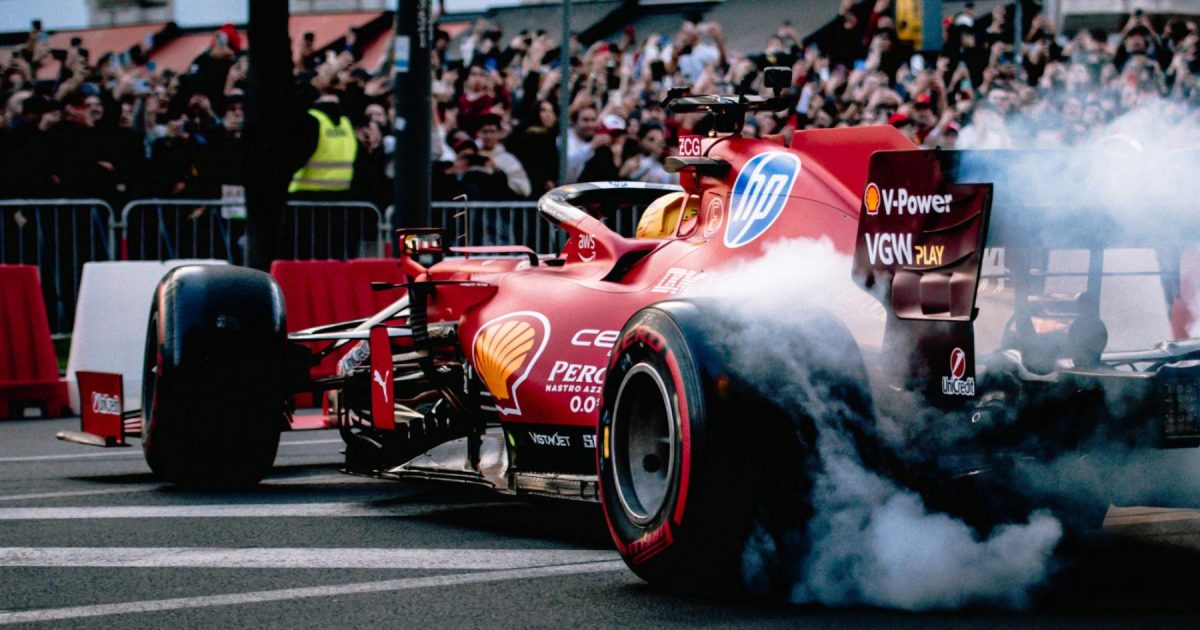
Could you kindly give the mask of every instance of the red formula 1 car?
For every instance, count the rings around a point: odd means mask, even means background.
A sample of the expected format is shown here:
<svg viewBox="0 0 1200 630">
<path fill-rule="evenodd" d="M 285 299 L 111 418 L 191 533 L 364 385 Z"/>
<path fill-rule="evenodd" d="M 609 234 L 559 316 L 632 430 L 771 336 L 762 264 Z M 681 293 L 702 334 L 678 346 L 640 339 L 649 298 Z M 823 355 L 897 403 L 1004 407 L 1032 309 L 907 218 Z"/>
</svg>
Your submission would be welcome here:
<svg viewBox="0 0 1200 630">
<path fill-rule="evenodd" d="M 1186 337 L 1178 243 L 1121 232 L 1047 212 L 1046 200 L 1065 210 L 1088 204 L 1067 194 L 1036 202 L 1012 180 L 1020 168 L 1052 168 L 1061 155 L 918 151 L 891 126 L 803 131 L 790 140 L 745 138 L 737 133 L 748 111 L 789 106 L 776 97 L 673 95 L 674 112 L 708 112 L 722 133 L 688 139 L 667 167 L 681 174 L 681 187 L 623 183 L 570 185 L 551 191 L 538 203 L 542 217 L 567 234 L 561 256 L 543 257 L 523 247 L 449 247 L 438 230 L 403 230 L 402 268 L 412 281 L 374 288 L 396 292 L 396 302 L 371 317 L 287 334 L 282 294 L 268 274 L 226 267 L 183 267 L 168 275 L 158 287 L 147 334 L 143 445 L 152 469 L 183 484 L 253 484 L 271 467 L 280 431 L 293 422 L 288 400 L 297 391 L 327 392 L 346 446 L 346 471 L 387 478 L 425 478 L 477 484 L 505 493 L 600 501 L 620 554 L 640 577 L 676 588 L 709 589 L 735 580 L 746 535 L 754 527 L 803 529 L 823 432 L 838 432 L 863 463 L 919 490 L 928 501 L 1001 520 L 1013 515 L 979 498 L 1005 485 L 980 486 L 981 472 L 1010 470 L 1003 462 L 1067 451 L 1099 439 L 1138 447 L 1195 446 L 1199 441 L 1197 372 L 1200 341 L 1175 341 L 1141 349 L 1111 347 L 1103 288 L 1127 278 L 1149 278 L 1156 295 L 1138 299 L 1162 314 L 1161 338 Z M 818 256 L 847 262 L 828 287 L 845 282 L 859 299 L 832 300 L 815 274 L 829 268 L 811 259 L 751 270 L 744 283 L 761 287 L 813 286 L 811 299 L 760 319 L 722 294 L 700 290 L 711 279 L 796 241 L 825 243 Z M 619 236 L 601 217 L 617 205 L 648 206 L 640 239 Z M 1148 268 L 1117 269 L 1104 254 L 1112 249 L 1149 252 Z M 344 353 L 337 376 L 310 380 L 309 367 L 336 351 Z M 772 70 L 768 84 L 787 85 L 790 77 Z"/>
</svg>

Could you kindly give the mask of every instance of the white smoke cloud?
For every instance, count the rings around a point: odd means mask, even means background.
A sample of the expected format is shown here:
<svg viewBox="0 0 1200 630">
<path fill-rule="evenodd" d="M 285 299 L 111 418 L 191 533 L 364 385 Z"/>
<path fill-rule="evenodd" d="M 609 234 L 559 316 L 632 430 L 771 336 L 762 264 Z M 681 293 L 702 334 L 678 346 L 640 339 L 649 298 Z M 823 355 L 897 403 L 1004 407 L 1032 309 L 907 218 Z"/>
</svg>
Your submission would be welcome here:
<svg viewBox="0 0 1200 630">
<path fill-rule="evenodd" d="M 1111 248 L 1105 253 L 1105 272 L 1171 272 L 1182 257 L 1181 276 L 1182 298 L 1190 313 L 1200 313 L 1200 216 L 1196 206 L 1200 191 L 1200 109 L 1189 110 L 1184 104 L 1153 98 L 1095 130 L 1068 153 L 1014 156 L 998 153 L 992 159 L 984 152 L 971 158 L 963 176 L 968 179 L 997 181 L 996 201 L 993 205 L 993 241 L 1033 231 L 1045 241 L 1068 235 L 1078 243 L 1100 242 Z M 1107 277 L 1102 292 L 1104 322 L 1119 335 L 1110 339 L 1109 350 L 1142 349 L 1169 336 L 1170 303 L 1164 308 L 1164 286 L 1159 275 Z M 1012 147 L 1028 149 L 1038 146 L 1038 130 L 1067 128 L 1070 121 L 1050 119 L 1031 125 L 1015 122 L 1006 130 Z M 1158 261 L 1152 247 L 1172 244 L 1179 250 Z M 1186 331 L 1189 336 L 1200 336 L 1200 318 L 1193 316 Z M 1031 210 L 1050 220 L 1018 221 L 1015 217 Z M 977 148 L 960 142 L 959 149 Z"/>
<path fill-rule="evenodd" d="M 821 382 L 782 340 L 802 320 L 797 315 L 814 306 L 826 309 L 854 328 L 857 342 L 880 339 L 885 319 L 881 305 L 851 282 L 851 258 L 835 249 L 830 241 L 799 239 L 775 243 L 758 259 L 740 262 L 707 276 L 693 293 L 720 299 L 722 308 L 748 325 L 727 339 L 737 369 L 748 381 L 769 382 L 782 403 L 804 404 L 818 423 L 817 455 L 821 465 L 811 497 L 814 514 L 806 528 L 810 542 L 803 556 L 783 559 L 797 564 L 789 597 L 795 603 L 838 605 L 866 604 L 914 610 L 958 607 L 974 603 L 1016 607 L 1025 606 L 1032 591 L 1046 580 L 1052 568 L 1052 553 L 1063 532 L 1058 520 L 1039 512 L 1026 523 L 1000 526 L 982 538 L 962 520 L 926 509 L 919 495 L 868 469 L 860 460 L 848 431 L 822 419 L 848 416 L 838 397 L 823 389 Z M 744 571 L 752 581 L 795 546 L 760 528 L 751 537 L 743 558 Z M 786 365 L 787 375 L 760 373 Z M 895 436 L 897 428 L 884 425 L 882 432 Z M 780 277 L 780 270 L 793 270 L 794 274 Z M 811 409 L 815 401 L 828 409 Z M 823 357 L 832 362 L 846 357 Z M 876 422 L 860 416 L 858 422 Z"/>
<path fill-rule="evenodd" d="M 1116 119 L 1069 155 L 1049 154 L 1014 160 L 1012 154 L 978 155 L 960 174 L 962 181 L 995 181 L 991 238 L 1002 239 L 1006 229 L 1052 241 L 1066 234 L 1082 243 L 1105 244 L 1104 273 L 1126 276 L 1105 276 L 1099 312 L 1109 331 L 1108 350 L 1144 349 L 1171 336 L 1167 295 L 1174 261 L 1153 248 L 1165 242 L 1177 242 L 1184 258 L 1180 280 L 1190 313 L 1200 313 L 1200 165 L 1200 111 L 1186 112 L 1170 102 L 1152 101 Z M 1025 522 L 1002 525 L 982 534 L 962 520 L 929 508 L 915 491 L 863 464 L 843 425 L 824 423 L 816 447 L 821 469 L 812 489 L 813 514 L 804 533 L 772 531 L 761 523 L 752 534 L 743 557 L 743 568 L 752 582 L 790 562 L 790 600 L 831 605 L 865 604 L 913 610 L 954 608 L 974 604 L 1022 608 L 1056 568 L 1055 549 L 1063 534 L 1063 524 L 1048 512 L 1034 512 Z M 796 239 L 773 243 L 759 259 L 738 261 L 710 273 L 692 292 L 719 300 L 720 307 L 746 325 L 726 340 L 737 366 L 750 382 L 768 383 L 773 398 L 796 405 L 820 405 L 815 418 L 844 418 L 854 410 L 838 407 L 837 396 L 830 395 L 783 339 L 805 321 L 801 314 L 812 305 L 827 310 L 850 329 L 868 361 L 879 361 L 885 314 L 882 305 L 851 282 L 851 257 L 837 251 L 829 240 Z M 1047 461 L 1026 460 L 1013 471 L 1012 485 L 1034 503 L 1058 498 L 1077 505 L 1144 504 L 1194 506 L 1200 502 L 1200 460 L 1194 452 L 1134 450 L 1100 440 L 1080 452 L 1065 452 Z M 976 334 L 980 357 L 996 349 L 1011 309 L 1012 285 L 992 280 L 993 296 L 981 288 Z M 914 397 L 907 416 L 871 419 L 892 448 L 918 450 L 927 445 L 905 443 L 906 426 L 928 421 L 929 409 Z M 1008 128 L 1010 147 L 1031 148 L 1038 143 L 1037 129 Z M 1055 254 L 1062 271 L 1086 271 L 1087 260 L 1076 252 Z M 1047 279 L 1046 291 L 1082 291 L 1078 278 Z M 1200 337 L 1200 317 L 1194 317 L 1187 334 Z M 1002 251 L 991 263 L 992 271 L 1005 271 Z M 1005 300 L 1009 310 L 995 310 Z"/>
</svg>

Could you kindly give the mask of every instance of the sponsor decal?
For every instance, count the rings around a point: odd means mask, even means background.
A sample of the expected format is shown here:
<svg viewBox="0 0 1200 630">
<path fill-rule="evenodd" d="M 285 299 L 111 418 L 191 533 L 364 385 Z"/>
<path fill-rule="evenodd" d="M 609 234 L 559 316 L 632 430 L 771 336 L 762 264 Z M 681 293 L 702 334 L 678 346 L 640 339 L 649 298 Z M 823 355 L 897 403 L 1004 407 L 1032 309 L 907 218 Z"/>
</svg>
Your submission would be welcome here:
<svg viewBox="0 0 1200 630">
<path fill-rule="evenodd" d="M 600 387 L 603 383 L 606 367 L 575 363 L 559 360 L 552 366 L 546 386 L 546 391 L 552 393 L 567 393 L 600 394 Z"/>
<path fill-rule="evenodd" d="M 665 339 L 657 332 L 646 326 L 639 326 L 625 333 L 619 351 L 623 351 L 635 343 L 642 343 L 646 345 L 656 352 L 660 352 L 666 345 Z"/>
<path fill-rule="evenodd" d="M 370 348 L 370 366 L 372 374 L 371 395 L 371 422 L 377 429 L 390 430 L 395 429 L 395 412 L 392 397 L 393 393 L 393 367 L 391 345 L 386 326 L 378 325 L 371 327 L 368 340 Z"/>
<path fill-rule="evenodd" d="M 913 248 L 915 255 L 915 265 L 938 266 L 942 265 L 944 251 L 945 247 L 942 245 L 915 245 Z"/>
<path fill-rule="evenodd" d="M 864 233 L 869 264 L 924 266 L 937 267 L 944 263 L 945 245 L 913 245 L 913 235 L 892 232 Z"/>
<path fill-rule="evenodd" d="M 93 413 L 105 415 L 112 415 L 121 416 L 121 402 L 117 396 L 106 394 L 99 392 L 93 392 L 91 398 L 91 409 Z"/>
<path fill-rule="evenodd" d="M 872 182 L 868 184 L 864 196 L 864 204 L 867 214 L 873 216 L 877 214 L 880 202 L 880 197 L 879 190 L 876 184 Z"/>
<path fill-rule="evenodd" d="M 592 262 L 596 257 L 595 237 L 591 234 L 579 234 L 577 244 L 577 251 L 582 262 Z"/>
<path fill-rule="evenodd" d="M 735 248 L 749 244 L 766 232 L 782 213 L 801 168 L 801 163 L 797 155 L 784 151 L 771 151 L 756 155 L 746 162 L 735 181 L 732 191 L 730 216 L 727 222 L 723 240 L 726 247 Z"/>
<path fill-rule="evenodd" d="M 714 196 L 708 205 L 707 214 L 707 218 L 703 235 L 704 238 L 710 238 L 719 230 L 724 220 L 725 210 L 724 202 L 720 196 Z"/>
<path fill-rule="evenodd" d="M 702 151 L 701 136 L 697 135 L 681 135 L 679 138 L 679 157 L 701 157 Z"/>
<path fill-rule="evenodd" d="M 577 395 L 570 398 L 569 403 L 569 408 L 572 413 L 580 413 L 591 414 L 596 412 L 600 405 L 600 397 L 597 395 L 587 395 L 585 396 Z"/>
<path fill-rule="evenodd" d="M 664 275 L 659 281 L 651 290 L 652 293 L 660 293 L 672 295 L 677 295 L 686 291 L 703 276 L 703 272 L 681 268 L 672 267 L 668 269 Z"/>
<path fill-rule="evenodd" d="M 389 393 L 388 381 L 391 375 L 389 370 L 383 373 L 379 370 L 374 370 L 373 377 L 374 383 L 378 385 L 381 391 L 381 395 L 385 402 L 389 402 L 390 392 Z"/>
<path fill-rule="evenodd" d="M 868 184 L 867 188 L 864 194 L 864 203 L 868 215 L 876 216 L 880 207 L 884 210 L 885 214 L 890 216 L 894 213 L 898 215 L 906 214 L 911 215 L 944 214 L 950 212 L 952 201 L 952 194 L 939 194 L 911 195 L 906 188 L 902 187 L 895 189 L 881 189 L 873 182 Z"/>
<path fill-rule="evenodd" d="M 913 257 L 912 235 L 888 232 L 874 233 L 868 233 L 864 234 L 869 262 L 872 266 L 881 263 L 885 265 L 900 264 L 913 265 Z"/>
<path fill-rule="evenodd" d="M 472 343 L 474 366 L 494 400 L 497 411 L 502 414 L 520 415 L 521 411 L 517 395 L 520 386 L 526 379 L 547 345 L 550 334 L 550 323 L 543 314 L 532 311 L 522 311 L 498 317 L 484 324 L 476 334 Z"/>
<path fill-rule="evenodd" d="M 76 374 L 81 405 L 81 431 L 104 438 L 106 445 L 124 445 L 124 429 L 122 416 L 123 404 L 123 393 L 122 378 L 121 374 L 92 372 L 80 370 Z"/>
<path fill-rule="evenodd" d="M 552 434 L 539 433 L 532 431 L 528 431 L 531 442 L 537 445 L 555 447 L 570 447 L 570 436 L 556 432 Z"/>
<path fill-rule="evenodd" d="M 604 331 L 597 329 L 581 329 L 572 336 L 571 342 L 572 346 L 588 347 L 611 348 L 615 343 L 619 337 L 619 331 L 615 330 L 610 330 Z"/>
<path fill-rule="evenodd" d="M 632 564 L 636 565 L 644 562 L 667 548 L 674 542 L 668 524 L 664 522 L 659 528 L 630 543 L 628 549 Z"/>
<path fill-rule="evenodd" d="M 553 433 L 547 433 L 531 430 L 526 432 L 529 437 L 531 443 L 541 446 L 560 448 L 570 448 L 572 445 L 572 435 L 557 431 Z M 593 433 L 586 433 L 576 436 L 580 440 L 575 443 L 580 445 L 585 449 L 594 449 L 596 445 L 596 435 Z"/>
<path fill-rule="evenodd" d="M 963 378 L 966 372 L 966 364 L 967 360 L 966 353 L 960 348 L 956 346 L 950 354 L 950 375 L 942 377 L 941 384 L 943 394 L 957 396 L 975 396 L 975 381 L 974 377 Z"/>
</svg>

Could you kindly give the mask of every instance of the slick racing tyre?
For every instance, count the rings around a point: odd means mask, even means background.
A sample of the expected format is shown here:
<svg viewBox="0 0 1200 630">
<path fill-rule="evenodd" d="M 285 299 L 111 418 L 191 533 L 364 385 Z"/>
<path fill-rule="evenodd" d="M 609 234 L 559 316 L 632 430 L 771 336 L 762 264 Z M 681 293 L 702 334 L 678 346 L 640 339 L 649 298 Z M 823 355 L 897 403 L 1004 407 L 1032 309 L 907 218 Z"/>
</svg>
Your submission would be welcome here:
<svg viewBox="0 0 1200 630">
<path fill-rule="evenodd" d="M 749 376 L 729 343 L 738 318 L 718 316 L 719 310 L 702 302 L 672 301 L 642 309 L 627 322 L 609 360 L 598 430 L 598 480 L 604 511 L 615 545 L 630 569 L 651 584 L 673 591 L 727 595 L 777 595 L 791 582 L 796 565 L 786 558 L 802 558 L 807 548 L 805 531 L 811 512 L 811 484 L 815 466 L 815 425 L 803 411 L 784 410 L 799 400 L 794 396 L 773 398 L 769 388 L 786 386 L 786 368 L 767 359 L 750 358 L 775 377 Z M 789 348 L 806 342 L 800 337 L 776 342 L 780 354 L 804 360 L 804 353 Z M 869 415 L 869 397 L 854 394 L 856 410 Z M 853 377 L 864 379 L 849 390 L 860 393 L 866 373 L 855 371 Z M 851 337 L 849 349 L 842 357 L 858 356 Z"/>
<path fill-rule="evenodd" d="M 157 475 L 178 485 L 196 487 L 241 487 L 257 483 L 271 469 L 286 417 L 286 323 L 283 296 L 271 276 L 255 270 L 219 265 L 177 267 L 165 276 L 156 289 L 148 324 L 143 375 L 143 448 L 147 462 Z"/>
</svg>

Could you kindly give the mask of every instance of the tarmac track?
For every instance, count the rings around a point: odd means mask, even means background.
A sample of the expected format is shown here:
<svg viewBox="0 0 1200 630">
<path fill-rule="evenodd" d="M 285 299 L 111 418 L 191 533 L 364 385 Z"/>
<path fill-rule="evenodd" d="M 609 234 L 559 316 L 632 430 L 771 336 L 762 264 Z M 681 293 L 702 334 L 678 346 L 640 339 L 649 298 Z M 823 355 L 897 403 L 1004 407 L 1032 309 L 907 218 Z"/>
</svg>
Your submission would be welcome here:
<svg viewBox="0 0 1200 630">
<path fill-rule="evenodd" d="M 1102 533 L 1072 545 L 1056 578 L 1040 594 L 1034 611 L 973 610 L 923 614 L 866 608 L 797 607 L 738 601 L 714 601 L 671 595 L 651 589 L 629 572 L 613 551 L 596 505 L 508 500 L 473 489 L 421 483 L 373 481 L 339 474 L 340 441 L 332 431 L 285 434 L 274 472 L 258 490 L 239 494 L 184 492 L 154 480 L 141 457 L 140 448 L 100 450 L 54 441 L 55 431 L 77 428 L 77 420 L 0 422 L 0 624 L 31 623 L 59 627 L 166 627 L 173 626 L 261 627 L 403 625 L 443 627 L 690 626 L 761 627 L 994 627 L 998 625 L 1102 627 L 1200 627 L 1200 510 L 1111 508 Z"/>
</svg>

